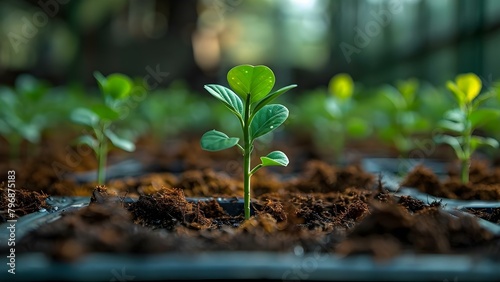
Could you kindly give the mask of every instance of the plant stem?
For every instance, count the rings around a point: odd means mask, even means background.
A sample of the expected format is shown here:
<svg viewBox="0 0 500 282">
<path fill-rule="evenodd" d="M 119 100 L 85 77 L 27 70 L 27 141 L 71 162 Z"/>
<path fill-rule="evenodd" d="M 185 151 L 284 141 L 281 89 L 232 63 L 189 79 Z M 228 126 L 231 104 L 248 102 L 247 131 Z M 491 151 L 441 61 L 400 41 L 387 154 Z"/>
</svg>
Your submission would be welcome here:
<svg viewBox="0 0 500 282">
<path fill-rule="evenodd" d="M 245 220 L 250 218 L 250 186 L 251 170 L 250 172 L 251 164 L 251 154 L 252 150 L 251 146 L 252 146 L 250 138 L 250 124 L 249 120 L 250 114 L 250 95 L 247 95 L 245 107 L 244 120 L 243 134 L 244 140 L 244 208 Z"/>
<path fill-rule="evenodd" d="M 461 181 L 464 185 L 465 184 L 469 182 L 469 175 L 470 159 L 465 159 L 461 160 Z"/>
<path fill-rule="evenodd" d="M 103 125 L 102 130 L 98 136 L 97 137 L 99 143 L 98 154 L 98 180 L 97 178 L 98 185 L 104 185 L 105 181 L 105 170 L 106 162 L 107 148 L 107 144 L 106 139 L 104 133 L 104 127 Z"/>
<path fill-rule="evenodd" d="M 469 182 L 469 171 L 471 160 L 471 154 L 472 156 L 471 147 L 471 140 L 472 130 L 471 126 L 470 117 L 471 111 L 468 106 L 465 110 L 466 117 L 465 118 L 465 126 L 464 131 L 462 136 L 463 140 L 463 149 L 464 155 L 462 160 L 461 158 L 461 181 L 464 185 Z"/>
</svg>

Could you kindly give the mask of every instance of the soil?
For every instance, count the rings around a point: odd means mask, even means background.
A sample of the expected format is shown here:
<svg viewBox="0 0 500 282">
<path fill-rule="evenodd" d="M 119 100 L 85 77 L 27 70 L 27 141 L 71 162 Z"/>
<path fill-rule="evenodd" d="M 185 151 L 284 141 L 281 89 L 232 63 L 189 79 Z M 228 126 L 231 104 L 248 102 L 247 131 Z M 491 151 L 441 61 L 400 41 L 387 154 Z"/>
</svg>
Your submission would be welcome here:
<svg viewBox="0 0 500 282">
<path fill-rule="evenodd" d="M 31 213 L 38 211 L 44 208 L 50 208 L 46 202 L 48 195 L 34 191 L 30 191 L 14 189 L 12 190 L 8 189 L 6 183 L 2 182 L 0 185 L 0 195 L 1 199 L 0 206 L 0 221 L 1 223 L 5 222 L 10 219 L 18 219 L 16 218 L 9 218 L 9 210 L 12 210 L 14 214 L 18 217 Z M 8 202 L 10 192 L 11 194 L 13 190 L 15 193 L 14 200 L 15 198 L 14 208 L 8 208 L 9 200 Z"/>
<path fill-rule="evenodd" d="M 500 168 L 490 168 L 486 162 L 473 162 L 470 169 L 470 182 L 465 184 L 461 183 L 458 175 L 455 170 L 450 171 L 446 179 L 442 180 L 433 172 L 429 168 L 422 166 L 415 167 L 406 177 L 401 184 L 401 186 L 414 187 L 425 193 L 444 198 L 468 200 L 475 200 L 496 201 L 500 200 Z"/>
<path fill-rule="evenodd" d="M 492 208 L 488 209 L 484 208 L 485 209 L 466 209 L 466 211 L 475 215 L 481 218 L 497 224 L 500 224 L 500 208 Z"/>
<path fill-rule="evenodd" d="M 240 156 L 237 151 L 210 153 L 201 150 L 197 141 L 183 143 L 175 142 L 153 154 L 140 149 L 134 156 L 146 166 L 141 177 L 124 177 L 108 181 L 106 187 L 91 182 L 82 184 L 69 180 L 66 176 L 95 167 L 93 155 L 63 153 L 51 154 L 56 148 L 48 145 L 38 157 L 28 162 L 0 166 L 19 171 L 16 186 L 27 190 L 17 189 L 21 215 L 44 208 L 47 195 L 91 196 L 91 205 L 82 209 L 64 212 L 61 218 L 30 232 L 17 243 L 17 252 L 42 252 L 56 260 L 75 261 L 87 254 L 96 252 L 119 253 L 147 253 L 217 251 L 263 251 L 292 252 L 299 248 L 306 252 L 336 253 L 345 256 L 360 254 L 370 254 L 380 261 L 408 251 L 420 253 L 475 253 L 500 259 L 500 239 L 481 227 L 473 217 L 451 215 L 442 211 L 438 202 L 428 204 L 410 197 L 396 197 L 387 191 L 374 175 L 365 172 L 356 164 L 343 167 L 333 166 L 320 160 L 310 160 L 315 151 L 307 147 L 282 146 L 291 160 L 300 159 L 286 168 L 260 170 L 252 177 L 252 208 L 255 216 L 245 222 L 242 215 L 228 213 L 214 198 L 219 197 L 235 199 L 243 195 L 241 173 Z M 481 188 L 479 195 L 467 194 L 464 187 L 449 188 L 454 178 L 444 184 L 431 172 L 420 166 L 404 182 L 424 189 L 435 190 L 450 196 L 474 198 L 490 197 L 498 199 L 498 190 Z M 490 172 L 489 176 L 474 167 L 472 181 L 487 181 L 484 185 L 473 182 L 473 187 L 495 187 L 497 171 Z M 125 159 L 119 152 L 111 152 L 109 164 Z M 208 197 L 202 201 L 194 201 L 189 197 Z M 61 170 L 53 168 L 65 166 L 61 178 Z"/>
<path fill-rule="evenodd" d="M 91 252 L 132 253 L 192 252 L 207 251 L 265 251 L 290 252 L 299 247 L 306 252 L 334 253 L 346 256 L 363 253 L 371 254 L 377 259 L 387 259 L 409 250 L 421 253 L 464 253 L 489 251 L 488 255 L 500 258 L 500 250 L 492 247 L 500 241 L 485 230 L 471 217 L 456 217 L 441 211 L 439 203 L 426 204 L 410 197 L 395 197 L 386 191 L 377 183 L 359 186 L 356 180 L 366 181 L 364 173 L 351 175 L 347 179 L 353 185 L 347 188 L 336 184 L 335 177 L 329 174 L 318 177 L 323 169 L 336 170 L 324 163 L 312 162 L 305 173 L 288 184 L 289 192 L 268 192 L 255 197 L 252 203 L 256 215 L 244 222 L 242 215 L 230 215 L 214 200 L 192 202 L 187 200 L 183 189 L 165 187 L 149 195 L 141 195 L 137 201 L 126 202 L 123 197 L 103 187 L 98 187 L 94 190 L 90 205 L 77 211 L 66 213 L 60 220 L 49 223 L 30 233 L 19 241 L 20 252 L 43 252 L 57 260 L 74 261 Z M 312 175 L 316 175 L 313 187 L 329 191 L 304 193 L 304 179 L 310 180 Z M 336 175 L 346 173 L 342 169 Z M 325 188 L 328 181 L 330 189 Z"/>
</svg>

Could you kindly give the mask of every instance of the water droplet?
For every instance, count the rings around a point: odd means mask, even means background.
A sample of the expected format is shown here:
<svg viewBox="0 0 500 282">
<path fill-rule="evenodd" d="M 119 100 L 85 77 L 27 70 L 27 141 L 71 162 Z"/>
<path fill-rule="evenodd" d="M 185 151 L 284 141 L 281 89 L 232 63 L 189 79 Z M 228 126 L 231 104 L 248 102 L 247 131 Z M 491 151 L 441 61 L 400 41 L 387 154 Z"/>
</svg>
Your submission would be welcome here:
<svg viewBox="0 0 500 282">
<path fill-rule="evenodd" d="M 59 208 L 56 206 L 52 208 L 55 210 L 56 212 Z"/>
<path fill-rule="evenodd" d="M 270 126 L 271 129 L 275 128 L 273 127 L 275 126 Z"/>
<path fill-rule="evenodd" d="M 46 212 L 48 211 L 44 208 L 40 209 L 39 212 L 43 212 L 41 213 Z"/>
<path fill-rule="evenodd" d="M 302 256 L 304 254 L 304 250 L 302 246 L 298 245 L 299 246 L 295 246 L 293 252 L 294 250 L 294 254 L 297 256 Z"/>
</svg>

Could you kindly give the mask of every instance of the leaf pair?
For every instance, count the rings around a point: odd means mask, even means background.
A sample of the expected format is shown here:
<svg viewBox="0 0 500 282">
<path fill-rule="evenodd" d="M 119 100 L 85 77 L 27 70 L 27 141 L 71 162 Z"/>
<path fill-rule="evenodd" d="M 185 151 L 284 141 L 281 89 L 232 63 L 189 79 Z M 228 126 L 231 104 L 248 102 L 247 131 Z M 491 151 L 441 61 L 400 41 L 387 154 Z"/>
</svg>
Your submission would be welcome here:
<svg viewBox="0 0 500 282">
<path fill-rule="evenodd" d="M 464 148 L 464 138 L 460 137 L 445 135 L 441 135 L 434 138 L 437 143 L 444 143 L 450 145 L 454 150 L 459 160 L 466 160 L 470 158 L 470 153 L 474 152 L 478 148 L 482 146 L 489 146 L 493 148 L 498 148 L 499 144 L 497 140 L 488 137 L 472 136 L 470 138 L 470 151 L 468 154 Z"/>
<path fill-rule="evenodd" d="M 111 142 L 114 146 L 125 151 L 129 152 L 133 152 L 135 149 L 135 144 L 132 142 L 123 138 L 118 137 L 114 132 L 109 129 L 104 130 L 104 134 Z M 87 134 L 77 138 L 76 143 L 79 144 L 84 144 L 88 146 L 97 154 L 99 154 L 99 141 L 93 136 Z"/>
</svg>

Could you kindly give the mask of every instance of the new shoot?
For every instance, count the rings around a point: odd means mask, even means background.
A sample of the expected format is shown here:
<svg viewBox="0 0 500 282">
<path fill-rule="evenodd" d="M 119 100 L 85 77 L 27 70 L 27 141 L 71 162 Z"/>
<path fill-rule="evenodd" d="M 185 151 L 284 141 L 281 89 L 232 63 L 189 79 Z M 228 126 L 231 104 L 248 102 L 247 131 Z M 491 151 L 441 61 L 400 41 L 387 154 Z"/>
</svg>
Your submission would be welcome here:
<svg viewBox="0 0 500 282">
<path fill-rule="evenodd" d="M 240 145 L 240 138 L 231 137 L 220 131 L 212 130 L 205 133 L 201 139 L 201 147 L 208 151 L 218 151 L 237 146 L 242 152 L 244 161 L 243 165 L 244 181 L 244 209 L 245 219 L 250 219 L 250 182 L 251 176 L 264 166 L 287 166 L 289 161 L 286 155 L 280 151 L 274 151 L 260 158 L 261 163 L 251 168 L 251 155 L 254 148 L 254 141 L 260 137 L 276 129 L 287 119 L 289 112 L 285 106 L 278 104 L 269 104 L 281 95 L 297 85 L 289 85 L 271 93 L 275 80 L 274 73 L 266 66 L 239 65 L 233 68 L 227 73 L 227 78 L 230 88 L 215 84 L 205 85 L 205 89 L 212 95 L 223 103 L 237 118 L 243 132 L 243 141 Z"/>
<path fill-rule="evenodd" d="M 474 135 L 474 130 L 489 120 L 500 117 L 500 110 L 491 108 L 478 108 L 482 103 L 496 94 L 495 92 L 490 92 L 479 96 L 482 86 L 480 78 L 472 73 L 462 74 L 457 76 L 454 82 L 448 80 L 447 85 L 458 105 L 457 108 L 447 111 L 444 116 L 443 120 L 440 121 L 440 126 L 444 129 L 454 133 L 454 135 L 447 135 L 443 134 L 437 137 L 437 142 L 449 144 L 454 150 L 458 159 L 460 160 L 461 168 L 460 176 L 461 182 L 465 184 L 469 182 L 469 169 L 473 152 L 480 146 L 490 146 L 496 148 L 500 145 L 494 138 L 484 137 Z"/>
</svg>

